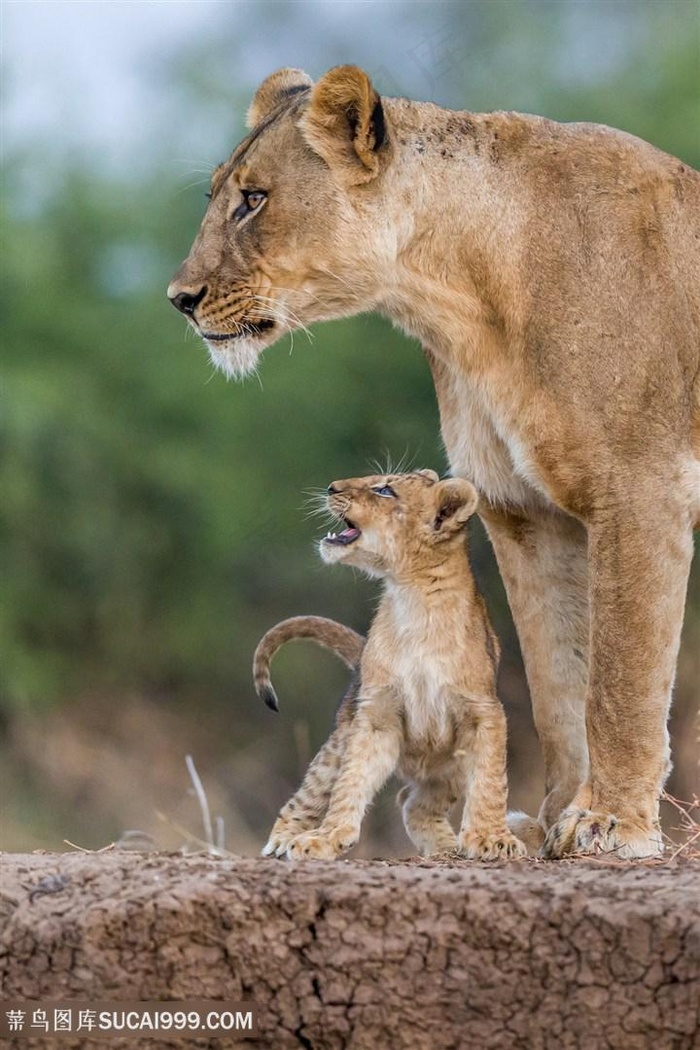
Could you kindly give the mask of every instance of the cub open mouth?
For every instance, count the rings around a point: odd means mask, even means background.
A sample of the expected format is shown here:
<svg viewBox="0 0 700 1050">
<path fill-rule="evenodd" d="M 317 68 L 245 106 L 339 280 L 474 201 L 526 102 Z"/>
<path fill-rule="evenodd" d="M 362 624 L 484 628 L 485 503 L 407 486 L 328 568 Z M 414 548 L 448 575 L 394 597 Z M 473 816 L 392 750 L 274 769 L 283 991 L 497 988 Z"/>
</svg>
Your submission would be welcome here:
<svg viewBox="0 0 700 1050">
<path fill-rule="evenodd" d="M 333 532 L 328 533 L 324 538 L 324 542 L 331 545 L 348 545 L 356 541 L 361 535 L 361 531 L 349 521 L 345 519 L 346 528 L 341 533 L 337 534 Z"/>
</svg>

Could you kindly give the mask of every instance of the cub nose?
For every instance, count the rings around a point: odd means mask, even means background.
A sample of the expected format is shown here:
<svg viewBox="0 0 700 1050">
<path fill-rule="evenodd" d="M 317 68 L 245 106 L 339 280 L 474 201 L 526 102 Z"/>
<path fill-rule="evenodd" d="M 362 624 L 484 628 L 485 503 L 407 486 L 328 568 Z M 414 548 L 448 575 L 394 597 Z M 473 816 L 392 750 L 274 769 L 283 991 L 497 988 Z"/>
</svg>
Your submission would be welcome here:
<svg viewBox="0 0 700 1050">
<path fill-rule="evenodd" d="M 205 296 L 207 291 L 207 286 L 202 286 L 199 290 L 195 292 L 184 290 L 178 291 L 177 285 L 173 284 L 168 288 L 167 293 L 172 305 L 176 307 L 179 311 L 188 316 L 193 316 L 195 309 Z"/>
</svg>

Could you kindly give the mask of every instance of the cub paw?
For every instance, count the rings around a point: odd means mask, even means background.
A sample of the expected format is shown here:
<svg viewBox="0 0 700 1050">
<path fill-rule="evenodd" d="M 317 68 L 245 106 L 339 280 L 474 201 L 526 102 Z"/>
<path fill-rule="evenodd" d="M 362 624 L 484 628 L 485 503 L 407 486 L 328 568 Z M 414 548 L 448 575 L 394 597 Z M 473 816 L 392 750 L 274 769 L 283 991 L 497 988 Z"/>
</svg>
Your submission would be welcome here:
<svg viewBox="0 0 700 1050">
<path fill-rule="evenodd" d="M 457 839 L 454 833 L 429 834 L 417 832 L 412 828 L 408 835 L 416 847 L 420 856 L 425 858 L 436 859 L 454 856 L 458 849 Z"/>
<path fill-rule="evenodd" d="M 451 857 L 454 858 L 459 851 L 458 841 L 455 835 L 450 841 L 446 839 L 440 842 L 424 843 L 419 850 L 419 855 L 424 858 L 433 860 L 444 859 Z"/>
<path fill-rule="evenodd" d="M 293 837 L 286 850 L 287 856 L 292 859 L 314 859 L 331 860 L 336 858 L 348 850 L 356 843 L 358 836 L 357 829 L 348 826 L 336 828 L 328 832 L 322 829 L 303 833 Z"/>
<path fill-rule="evenodd" d="M 571 855 L 611 854 L 619 859 L 635 859 L 660 855 L 663 851 L 663 843 L 659 829 L 642 825 L 627 819 L 620 819 L 611 814 L 599 813 L 572 807 L 564 811 L 547 833 L 541 853 L 544 858 L 557 859 Z"/>
<path fill-rule="evenodd" d="M 456 857 L 460 857 L 455 838 L 455 844 L 451 849 L 439 850 L 434 850 L 427 852 L 421 852 L 419 855 L 425 860 L 436 862 L 446 862 L 453 861 Z"/>
<path fill-rule="evenodd" d="M 527 848 L 521 841 L 508 831 L 496 834 L 471 831 L 461 835 L 459 842 L 459 855 L 474 860 L 480 860 L 484 861 L 513 859 L 527 856 Z"/>
<path fill-rule="evenodd" d="M 300 828 L 282 819 L 278 818 L 271 831 L 267 842 L 261 851 L 261 855 L 266 857 L 270 856 L 283 857 L 287 851 L 289 845 L 300 832 Z"/>
</svg>

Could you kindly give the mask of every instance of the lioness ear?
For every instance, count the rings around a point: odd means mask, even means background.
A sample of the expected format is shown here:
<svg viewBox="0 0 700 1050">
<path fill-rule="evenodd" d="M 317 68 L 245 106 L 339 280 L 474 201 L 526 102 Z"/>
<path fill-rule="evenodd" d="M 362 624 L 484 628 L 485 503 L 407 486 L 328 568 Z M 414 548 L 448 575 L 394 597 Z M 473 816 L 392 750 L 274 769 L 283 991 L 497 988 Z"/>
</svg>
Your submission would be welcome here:
<svg viewBox="0 0 700 1050">
<path fill-rule="evenodd" d="M 388 140 L 381 100 L 366 73 L 354 66 L 339 66 L 329 71 L 313 87 L 309 107 L 300 119 L 299 126 L 309 146 L 324 159 L 331 169 L 338 172 L 343 180 L 352 186 L 368 182 L 378 174 L 380 165 L 380 151 Z"/>
<path fill-rule="evenodd" d="M 441 483 L 438 492 L 438 504 L 436 516 L 434 522 L 434 528 L 437 532 L 448 523 L 456 527 L 463 525 L 474 513 L 478 504 L 478 493 L 472 484 L 462 478 L 451 478 Z"/>
<path fill-rule="evenodd" d="M 275 72 L 266 78 L 258 89 L 247 112 L 246 121 L 247 128 L 253 128 L 258 124 L 275 108 L 287 98 L 313 86 L 313 81 L 303 70 L 291 68 L 284 68 Z"/>
</svg>

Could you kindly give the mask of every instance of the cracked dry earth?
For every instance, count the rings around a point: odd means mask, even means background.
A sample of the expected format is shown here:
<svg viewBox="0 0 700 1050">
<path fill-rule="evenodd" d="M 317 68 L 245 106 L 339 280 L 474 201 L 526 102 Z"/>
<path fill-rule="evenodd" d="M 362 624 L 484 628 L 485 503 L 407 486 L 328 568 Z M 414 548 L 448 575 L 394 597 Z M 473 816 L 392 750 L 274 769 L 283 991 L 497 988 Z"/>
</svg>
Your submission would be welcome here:
<svg viewBox="0 0 700 1050">
<path fill-rule="evenodd" d="M 260 1033 L 243 1046 L 327 1050 L 449 1050 L 615 1048 L 622 1050 L 689 1050 L 700 1045 L 700 861 L 689 859 L 633 864 L 588 860 L 552 863 L 524 860 L 501 866 L 455 861 L 285 863 L 273 860 L 113 852 L 101 854 L 5 854 L 0 857 L 0 997 L 29 1000 L 99 1000 L 253 999 L 260 1005 Z M 181 1039 L 135 1035 L 128 1038 L 11 1037 L 9 1047 L 103 1048 L 230 1047 L 233 1038 Z"/>
</svg>

